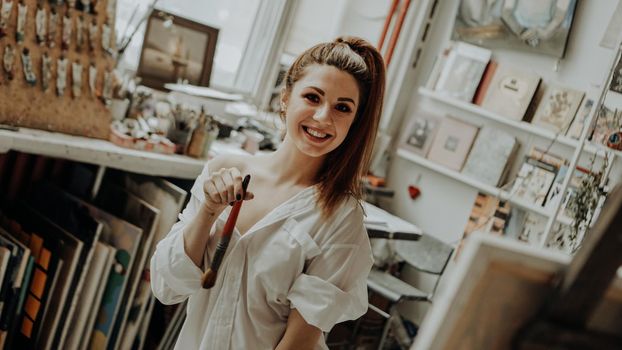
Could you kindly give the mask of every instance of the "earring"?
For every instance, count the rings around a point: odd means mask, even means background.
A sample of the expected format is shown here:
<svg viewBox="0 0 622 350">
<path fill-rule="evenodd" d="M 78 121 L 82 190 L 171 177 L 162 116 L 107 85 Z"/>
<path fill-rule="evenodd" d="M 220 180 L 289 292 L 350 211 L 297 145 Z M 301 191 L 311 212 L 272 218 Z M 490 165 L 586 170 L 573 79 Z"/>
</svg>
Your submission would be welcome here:
<svg viewBox="0 0 622 350">
<path fill-rule="evenodd" d="M 279 116 L 280 114 L 281 118 L 285 118 L 286 107 L 284 102 L 281 102 L 280 107 Z"/>
</svg>

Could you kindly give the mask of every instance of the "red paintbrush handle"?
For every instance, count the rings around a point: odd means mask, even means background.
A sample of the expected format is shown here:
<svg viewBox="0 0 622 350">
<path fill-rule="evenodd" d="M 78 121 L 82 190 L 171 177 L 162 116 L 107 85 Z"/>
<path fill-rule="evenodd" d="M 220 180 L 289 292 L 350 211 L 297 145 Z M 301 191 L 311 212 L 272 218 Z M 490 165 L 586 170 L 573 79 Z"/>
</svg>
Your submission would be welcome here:
<svg viewBox="0 0 622 350">
<path fill-rule="evenodd" d="M 220 240 L 218 244 L 211 264 L 207 271 L 203 274 L 202 283 L 203 288 L 210 288 L 215 284 L 217 272 L 228 247 L 231 236 L 236 224 L 237 218 L 243 202 L 250 179 L 250 175 L 246 175 L 243 181 L 242 186 L 243 191 L 242 200 L 235 202 L 223 229 Z"/>
</svg>

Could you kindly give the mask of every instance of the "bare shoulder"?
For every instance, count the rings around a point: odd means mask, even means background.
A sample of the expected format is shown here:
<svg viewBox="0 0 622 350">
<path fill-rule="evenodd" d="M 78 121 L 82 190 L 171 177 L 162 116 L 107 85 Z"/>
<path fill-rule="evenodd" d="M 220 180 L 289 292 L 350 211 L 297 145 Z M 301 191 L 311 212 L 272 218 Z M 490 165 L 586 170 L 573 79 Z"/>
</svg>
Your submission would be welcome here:
<svg viewBox="0 0 622 350">
<path fill-rule="evenodd" d="M 244 173 L 247 169 L 248 165 L 252 160 L 253 157 L 249 155 L 219 155 L 209 160 L 208 164 L 209 166 L 209 172 L 212 173 L 221 169 L 226 168 L 237 168 L 240 172 Z"/>
</svg>

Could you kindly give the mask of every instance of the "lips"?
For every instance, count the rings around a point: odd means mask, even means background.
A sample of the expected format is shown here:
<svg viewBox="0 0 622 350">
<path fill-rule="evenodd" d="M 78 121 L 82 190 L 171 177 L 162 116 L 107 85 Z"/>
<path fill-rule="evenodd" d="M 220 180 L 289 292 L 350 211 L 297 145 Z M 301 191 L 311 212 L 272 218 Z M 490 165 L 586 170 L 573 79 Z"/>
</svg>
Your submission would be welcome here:
<svg viewBox="0 0 622 350">
<path fill-rule="evenodd" d="M 315 141 L 323 141 L 332 137 L 332 135 L 324 132 L 317 129 L 305 126 L 302 126 L 303 130 L 304 130 L 306 135 Z"/>
</svg>

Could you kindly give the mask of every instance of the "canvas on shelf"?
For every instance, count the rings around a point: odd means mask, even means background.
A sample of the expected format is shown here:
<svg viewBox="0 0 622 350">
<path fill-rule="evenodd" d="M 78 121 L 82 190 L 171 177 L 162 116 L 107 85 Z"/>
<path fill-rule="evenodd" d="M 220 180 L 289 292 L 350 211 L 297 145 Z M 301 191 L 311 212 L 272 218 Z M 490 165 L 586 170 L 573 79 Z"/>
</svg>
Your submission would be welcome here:
<svg viewBox="0 0 622 350">
<path fill-rule="evenodd" d="M 517 151 L 519 144 L 516 137 L 503 131 L 489 127 L 483 127 L 474 143 L 473 147 L 462 170 L 462 173 L 491 186 L 500 186 L 503 182 L 509 168 L 509 164 L 512 157 Z"/>
<path fill-rule="evenodd" d="M 576 115 L 566 133 L 566 136 L 577 140 L 580 138 L 586 122 L 594 105 L 594 99 L 585 99 L 584 102 L 579 110 Z"/>
<path fill-rule="evenodd" d="M 547 88 L 543 97 L 539 104 L 533 119 L 532 124 L 541 126 L 556 133 L 565 133 L 568 128 L 571 124 L 579 106 L 584 96 L 584 92 L 579 91 L 572 89 L 554 85 Z"/>
<path fill-rule="evenodd" d="M 499 64 L 495 72 L 489 87 L 482 103 L 482 107 L 501 116 L 514 120 L 520 121 L 524 119 L 525 114 L 540 83 L 541 79 L 539 76 L 516 68 L 508 64 Z"/>
<path fill-rule="evenodd" d="M 426 156 L 431 146 L 436 133 L 442 120 L 442 117 L 423 111 L 417 113 L 409 122 L 407 128 L 404 130 L 399 147 L 424 157 Z"/>
<path fill-rule="evenodd" d="M 461 170 L 475 138 L 479 130 L 477 126 L 465 122 L 451 117 L 444 117 L 440 125 L 429 152 L 427 158 L 450 169 L 457 171 Z"/>
<path fill-rule="evenodd" d="M 459 42 L 454 45 L 452 50 L 450 51 L 436 84 L 435 90 L 444 95 L 453 98 L 468 102 L 472 101 L 485 69 L 491 57 L 491 51 L 474 45 Z"/>
</svg>

